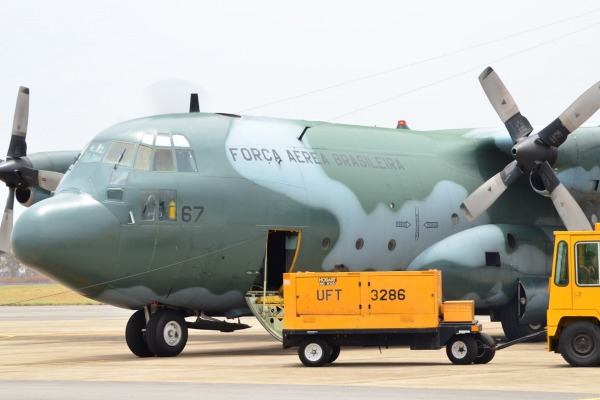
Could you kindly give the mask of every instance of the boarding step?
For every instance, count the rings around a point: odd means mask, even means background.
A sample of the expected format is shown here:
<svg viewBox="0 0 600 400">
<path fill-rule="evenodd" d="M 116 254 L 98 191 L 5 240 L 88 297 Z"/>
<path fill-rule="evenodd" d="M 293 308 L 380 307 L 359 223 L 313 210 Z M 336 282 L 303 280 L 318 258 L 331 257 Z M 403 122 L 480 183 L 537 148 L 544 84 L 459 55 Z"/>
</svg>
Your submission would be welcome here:
<svg viewBox="0 0 600 400">
<path fill-rule="evenodd" d="M 284 314 L 283 295 L 276 291 L 250 291 L 246 293 L 246 301 L 251 311 L 264 328 L 278 341 L 282 341 L 283 319 Z"/>
</svg>

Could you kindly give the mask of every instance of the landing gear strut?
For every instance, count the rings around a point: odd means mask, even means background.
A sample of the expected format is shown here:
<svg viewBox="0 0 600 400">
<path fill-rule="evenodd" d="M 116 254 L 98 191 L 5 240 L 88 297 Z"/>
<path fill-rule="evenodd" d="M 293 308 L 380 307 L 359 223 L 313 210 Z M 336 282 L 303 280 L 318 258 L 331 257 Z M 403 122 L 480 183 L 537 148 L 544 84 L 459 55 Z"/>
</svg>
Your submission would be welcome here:
<svg viewBox="0 0 600 400">
<path fill-rule="evenodd" d="M 520 324 L 519 317 L 519 307 L 518 303 L 519 299 L 517 294 L 506 306 L 500 310 L 500 318 L 503 330 L 508 339 L 509 340 L 513 340 L 532 334 L 545 330 L 546 321 L 541 321 L 540 323 L 530 324 Z M 540 341 L 545 339 L 537 339 Z"/>
</svg>

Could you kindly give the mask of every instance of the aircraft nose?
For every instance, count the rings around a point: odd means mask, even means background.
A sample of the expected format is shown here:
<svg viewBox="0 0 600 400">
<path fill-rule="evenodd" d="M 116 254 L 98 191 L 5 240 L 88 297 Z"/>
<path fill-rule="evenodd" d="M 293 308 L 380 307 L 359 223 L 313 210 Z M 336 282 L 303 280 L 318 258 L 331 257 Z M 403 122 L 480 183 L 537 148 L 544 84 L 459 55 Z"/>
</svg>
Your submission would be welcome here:
<svg viewBox="0 0 600 400">
<path fill-rule="evenodd" d="M 61 193 L 35 204 L 23 212 L 16 222 L 12 234 L 12 251 L 18 260 L 29 267 L 73 289 L 90 288 L 78 291 L 89 297 L 93 297 L 105 287 L 103 283 L 108 280 L 115 261 L 118 245 L 120 224 L 114 215 L 100 203 L 88 195 L 72 193 Z"/>
</svg>

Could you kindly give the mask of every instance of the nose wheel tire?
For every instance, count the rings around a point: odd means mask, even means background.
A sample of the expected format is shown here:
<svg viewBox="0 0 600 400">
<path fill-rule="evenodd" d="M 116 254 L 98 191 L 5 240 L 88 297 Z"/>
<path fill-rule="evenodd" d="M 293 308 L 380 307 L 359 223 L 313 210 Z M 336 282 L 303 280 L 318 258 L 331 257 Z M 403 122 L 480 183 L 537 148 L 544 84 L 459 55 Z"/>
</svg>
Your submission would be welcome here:
<svg viewBox="0 0 600 400">
<path fill-rule="evenodd" d="M 150 319 L 146 328 L 146 341 L 150 350 L 157 356 L 162 357 L 171 357 L 176 356 L 181 353 L 187 343 L 188 335 L 188 329 L 187 324 L 182 314 L 176 310 L 164 309 L 156 312 Z"/>
<path fill-rule="evenodd" d="M 332 347 L 327 341 L 319 337 L 304 339 L 298 349 L 298 354 L 301 361 L 305 366 L 312 367 L 317 367 L 325 365 L 329 360 L 332 353 Z"/>
<path fill-rule="evenodd" d="M 478 353 L 478 348 L 475 340 L 473 336 L 468 334 L 460 334 L 452 337 L 446 345 L 446 352 L 448 357 L 453 364 L 464 365 L 470 364 L 475 361 Z"/>
<path fill-rule="evenodd" d="M 127 344 L 132 353 L 139 357 L 153 357 L 154 353 L 150 349 L 147 344 L 144 331 L 146 324 L 144 312 L 143 309 L 135 312 L 130 318 L 126 326 L 126 330 L 125 335 Z"/>
</svg>

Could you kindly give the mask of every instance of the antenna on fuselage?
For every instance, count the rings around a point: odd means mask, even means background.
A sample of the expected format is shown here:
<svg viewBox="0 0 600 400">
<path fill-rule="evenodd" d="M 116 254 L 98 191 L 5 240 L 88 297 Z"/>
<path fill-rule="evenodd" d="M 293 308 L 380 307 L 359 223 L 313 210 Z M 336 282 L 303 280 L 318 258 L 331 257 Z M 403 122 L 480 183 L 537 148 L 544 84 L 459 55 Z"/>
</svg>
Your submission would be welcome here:
<svg viewBox="0 0 600 400">
<path fill-rule="evenodd" d="M 299 137 L 298 138 L 299 141 L 302 141 L 302 139 L 306 132 L 310 127 L 308 126 L 306 126 Z"/>
<path fill-rule="evenodd" d="M 198 97 L 198 93 L 192 93 L 190 97 L 190 105 L 189 112 L 192 113 L 196 113 L 200 112 L 199 101 Z"/>
</svg>

